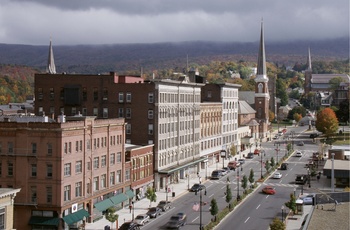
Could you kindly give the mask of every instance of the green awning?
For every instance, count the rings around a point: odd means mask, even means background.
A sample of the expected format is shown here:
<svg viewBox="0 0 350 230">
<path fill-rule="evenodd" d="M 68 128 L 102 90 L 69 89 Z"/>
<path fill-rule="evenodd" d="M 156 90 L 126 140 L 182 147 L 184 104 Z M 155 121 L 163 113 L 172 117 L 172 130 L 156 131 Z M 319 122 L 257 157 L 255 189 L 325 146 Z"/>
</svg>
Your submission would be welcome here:
<svg viewBox="0 0 350 230">
<path fill-rule="evenodd" d="M 102 211 L 100 212 L 104 211 L 110 207 L 114 206 L 113 201 L 112 203 L 111 199 L 106 199 L 98 203 L 94 204 L 95 208 L 96 208 L 100 211 Z"/>
<path fill-rule="evenodd" d="M 122 194 L 119 194 L 110 198 L 115 205 L 118 204 L 119 204 L 129 199 L 124 193 L 120 193 Z"/>
<path fill-rule="evenodd" d="M 88 212 L 84 209 L 80 209 L 82 210 L 78 210 L 78 211 L 68 215 L 64 217 L 63 218 L 64 221 L 69 225 L 74 224 L 72 223 L 77 223 L 79 221 L 83 220 L 84 217 L 86 217 L 86 218 L 90 216 Z"/>
<path fill-rule="evenodd" d="M 127 189 L 126 194 L 130 199 L 134 197 L 135 196 L 133 191 L 132 190 L 128 190 Z"/>
<path fill-rule="evenodd" d="M 29 225 L 39 225 L 52 226 L 56 226 L 56 228 L 59 224 L 60 218 L 52 218 L 37 216 L 32 216 L 29 221 Z"/>
</svg>

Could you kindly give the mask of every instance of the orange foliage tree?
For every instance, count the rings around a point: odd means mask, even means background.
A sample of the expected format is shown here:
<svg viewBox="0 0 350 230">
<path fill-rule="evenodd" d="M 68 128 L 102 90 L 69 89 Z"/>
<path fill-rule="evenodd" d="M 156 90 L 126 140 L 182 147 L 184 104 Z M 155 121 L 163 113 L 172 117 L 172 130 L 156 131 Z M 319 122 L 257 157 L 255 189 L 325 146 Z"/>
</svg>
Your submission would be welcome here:
<svg viewBox="0 0 350 230">
<path fill-rule="evenodd" d="M 334 111 L 330 108 L 326 108 L 317 113 L 316 128 L 317 130 L 323 133 L 327 136 L 329 136 L 336 133 L 338 131 L 339 125 L 338 120 Z"/>
</svg>

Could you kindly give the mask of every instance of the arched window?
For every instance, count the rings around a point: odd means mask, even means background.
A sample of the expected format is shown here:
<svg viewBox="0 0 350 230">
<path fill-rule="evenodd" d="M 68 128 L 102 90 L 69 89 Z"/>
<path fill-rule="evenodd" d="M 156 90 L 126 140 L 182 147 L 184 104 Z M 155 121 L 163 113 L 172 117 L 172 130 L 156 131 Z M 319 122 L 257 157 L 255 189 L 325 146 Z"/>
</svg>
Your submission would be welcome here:
<svg viewBox="0 0 350 230">
<path fill-rule="evenodd" d="M 264 84 L 260 83 L 258 85 L 258 93 L 263 93 L 263 85 Z"/>
</svg>

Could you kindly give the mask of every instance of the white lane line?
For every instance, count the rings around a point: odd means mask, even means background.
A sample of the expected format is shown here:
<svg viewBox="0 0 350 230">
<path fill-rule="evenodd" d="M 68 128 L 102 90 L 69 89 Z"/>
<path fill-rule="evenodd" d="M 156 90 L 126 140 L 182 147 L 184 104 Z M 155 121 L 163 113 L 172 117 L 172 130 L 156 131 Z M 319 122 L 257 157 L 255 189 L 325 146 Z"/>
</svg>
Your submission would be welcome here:
<svg viewBox="0 0 350 230">
<path fill-rule="evenodd" d="M 269 196 L 268 194 L 266 197 L 266 200 Z"/>
<path fill-rule="evenodd" d="M 259 204 L 256 209 L 258 209 L 260 206 L 260 204 Z"/>
<path fill-rule="evenodd" d="M 249 216 L 245 221 L 244 223 L 246 223 L 250 218 Z"/>
<path fill-rule="evenodd" d="M 192 223 L 196 221 L 199 217 L 196 217 L 192 222 Z"/>
<path fill-rule="evenodd" d="M 208 197 L 210 198 L 215 194 L 213 194 Z"/>
</svg>

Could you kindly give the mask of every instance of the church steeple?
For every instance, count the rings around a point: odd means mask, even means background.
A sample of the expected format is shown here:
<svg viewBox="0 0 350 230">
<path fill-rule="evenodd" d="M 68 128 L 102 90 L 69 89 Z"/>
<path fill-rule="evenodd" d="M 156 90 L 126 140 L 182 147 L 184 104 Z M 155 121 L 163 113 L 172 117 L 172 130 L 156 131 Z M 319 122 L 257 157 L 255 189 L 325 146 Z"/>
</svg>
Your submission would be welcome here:
<svg viewBox="0 0 350 230">
<path fill-rule="evenodd" d="M 48 59 L 48 63 L 47 65 L 46 72 L 50 74 L 56 74 L 56 70 L 54 61 L 54 57 L 53 53 L 52 44 L 51 37 L 50 39 L 49 52 Z"/>
<path fill-rule="evenodd" d="M 308 55 L 307 66 L 308 66 L 307 70 L 312 71 L 311 57 L 310 46 L 308 49 Z"/>
<path fill-rule="evenodd" d="M 265 50 L 264 35 L 263 20 L 261 23 L 261 29 L 260 42 L 258 58 L 257 69 L 257 75 L 261 75 L 266 76 L 266 67 Z"/>
</svg>

